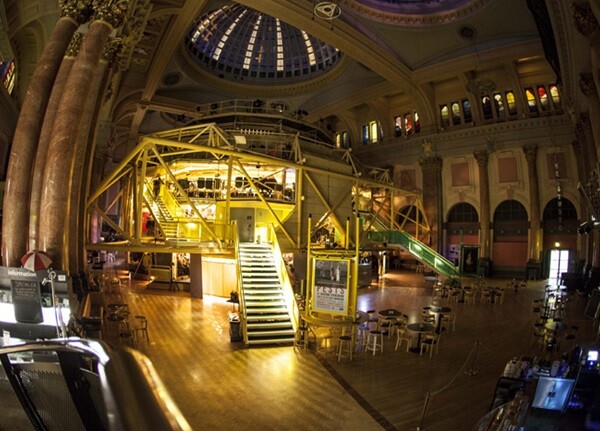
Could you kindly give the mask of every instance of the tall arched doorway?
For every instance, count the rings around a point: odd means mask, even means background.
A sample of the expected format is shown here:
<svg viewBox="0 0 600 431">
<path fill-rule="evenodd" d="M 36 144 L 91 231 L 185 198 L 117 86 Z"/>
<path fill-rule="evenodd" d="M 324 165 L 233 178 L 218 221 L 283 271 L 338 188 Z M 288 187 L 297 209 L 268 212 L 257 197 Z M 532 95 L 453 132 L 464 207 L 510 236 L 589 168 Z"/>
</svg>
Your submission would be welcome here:
<svg viewBox="0 0 600 431">
<path fill-rule="evenodd" d="M 562 199 L 555 198 L 549 201 L 544 209 L 543 216 L 543 230 L 544 234 L 543 245 L 543 267 L 542 265 L 543 276 L 550 279 L 550 284 L 556 284 L 562 273 L 577 271 L 577 230 L 579 225 L 576 208 L 568 199 L 560 197 Z"/>
<path fill-rule="evenodd" d="M 450 208 L 444 228 L 445 232 L 445 247 L 444 252 L 446 257 L 451 261 L 458 265 L 460 256 L 460 249 L 462 245 L 478 245 L 479 241 L 479 219 L 477 211 L 473 205 L 463 202 L 457 204 Z"/>
<path fill-rule="evenodd" d="M 492 253 L 493 271 L 494 275 L 514 276 L 524 276 L 528 259 L 528 233 L 529 225 L 527 212 L 524 206 L 519 202 L 515 200 L 506 200 L 499 204 L 494 212 L 493 221 L 493 234 Z"/>
</svg>

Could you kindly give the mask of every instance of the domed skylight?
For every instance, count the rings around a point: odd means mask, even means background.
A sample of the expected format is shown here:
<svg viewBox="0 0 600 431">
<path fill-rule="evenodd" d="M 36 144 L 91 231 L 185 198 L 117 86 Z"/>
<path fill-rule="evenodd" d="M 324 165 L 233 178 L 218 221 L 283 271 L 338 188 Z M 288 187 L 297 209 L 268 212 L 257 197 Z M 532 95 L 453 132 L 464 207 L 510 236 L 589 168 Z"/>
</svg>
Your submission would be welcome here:
<svg viewBox="0 0 600 431">
<path fill-rule="evenodd" d="M 233 4 L 208 13 L 197 20 L 190 30 L 186 39 L 187 50 L 198 65 L 219 77 L 238 80 L 251 84 L 283 84 L 311 79 L 332 69 L 341 57 L 341 53 L 335 48 L 313 37 L 302 30 L 293 27 L 275 18 L 237 4 Z"/>
</svg>

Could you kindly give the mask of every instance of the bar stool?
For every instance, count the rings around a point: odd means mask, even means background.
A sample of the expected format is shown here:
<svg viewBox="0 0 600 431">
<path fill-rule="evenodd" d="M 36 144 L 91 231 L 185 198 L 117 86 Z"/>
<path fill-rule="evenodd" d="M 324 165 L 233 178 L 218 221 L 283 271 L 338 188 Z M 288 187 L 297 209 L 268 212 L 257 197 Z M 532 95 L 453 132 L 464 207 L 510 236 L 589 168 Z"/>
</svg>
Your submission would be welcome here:
<svg viewBox="0 0 600 431">
<path fill-rule="evenodd" d="M 369 351 L 369 350 L 373 352 L 373 356 L 375 356 L 376 352 L 379 351 L 383 354 L 383 335 L 381 331 L 377 330 L 373 330 L 368 334 L 366 348 L 365 346 L 365 351 Z"/>
<path fill-rule="evenodd" d="M 136 339 L 138 339 L 137 337 L 137 333 L 140 332 L 145 336 L 147 342 L 149 342 L 148 325 L 148 320 L 146 316 L 140 315 L 136 315 L 135 318 L 137 323 L 134 329 L 134 331 Z"/>
<path fill-rule="evenodd" d="M 338 337 L 338 361 L 339 363 L 342 357 L 349 357 L 350 361 L 352 361 L 353 348 L 352 347 L 352 337 L 348 335 L 343 335 Z"/>
<path fill-rule="evenodd" d="M 374 310 L 368 310 L 367 313 L 369 317 L 368 322 L 368 327 L 370 331 L 372 328 L 372 324 L 374 324 L 375 328 L 374 327 L 375 330 L 379 329 L 379 320 L 375 315 L 376 311 Z"/>
<path fill-rule="evenodd" d="M 387 334 L 389 339 L 391 337 L 393 325 L 396 321 L 397 321 L 395 317 L 386 317 L 384 318 L 379 320 L 379 330 L 384 334 L 388 333 Z"/>
<path fill-rule="evenodd" d="M 123 321 L 119 323 L 119 338 L 122 344 L 135 348 L 136 346 L 134 329 L 130 326 L 128 321 Z"/>
<path fill-rule="evenodd" d="M 306 350 L 308 343 L 308 338 L 309 334 L 308 331 L 308 327 L 303 325 L 301 325 L 297 327 L 294 337 L 294 348 L 298 348 L 304 350 Z"/>
<path fill-rule="evenodd" d="M 357 351 L 364 351 L 366 347 L 367 343 L 368 336 L 369 330 L 368 323 L 366 322 L 356 326 L 355 325 L 356 332 L 355 347 Z"/>
</svg>

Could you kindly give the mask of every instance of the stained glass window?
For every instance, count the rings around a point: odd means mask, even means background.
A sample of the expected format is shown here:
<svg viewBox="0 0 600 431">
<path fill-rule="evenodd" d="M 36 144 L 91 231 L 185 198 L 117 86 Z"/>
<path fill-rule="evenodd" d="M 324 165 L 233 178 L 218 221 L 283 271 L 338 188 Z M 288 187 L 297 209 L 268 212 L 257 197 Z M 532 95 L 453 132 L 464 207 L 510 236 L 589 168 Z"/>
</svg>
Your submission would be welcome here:
<svg viewBox="0 0 600 431">
<path fill-rule="evenodd" d="M 463 99 L 462 102 L 463 114 L 465 123 L 471 123 L 473 120 L 472 115 L 472 111 L 470 103 L 468 99 Z"/>
<path fill-rule="evenodd" d="M 529 87 L 525 89 L 525 94 L 528 108 L 530 113 L 539 113 L 539 111 L 537 105 L 535 94 L 533 88 Z"/>
<path fill-rule="evenodd" d="M 16 77 L 16 69 L 14 60 L 8 60 L 10 61 L 0 62 L 0 76 L 2 80 L 3 85 L 7 90 L 9 94 L 12 94 L 15 85 Z"/>
<path fill-rule="evenodd" d="M 538 95 L 540 103 L 541 106 L 543 111 L 545 111 L 549 110 L 549 104 L 548 95 L 546 91 L 546 89 L 543 85 L 539 85 L 537 88 Z"/>
<path fill-rule="evenodd" d="M 517 114 L 517 110 L 515 97 L 513 92 L 508 90 L 505 94 L 508 108 L 508 112 L 511 116 Z"/>
<path fill-rule="evenodd" d="M 441 123 L 442 127 L 445 127 L 443 128 L 449 127 L 450 123 L 449 116 L 449 110 L 447 105 L 443 105 L 440 107 Z"/>
</svg>

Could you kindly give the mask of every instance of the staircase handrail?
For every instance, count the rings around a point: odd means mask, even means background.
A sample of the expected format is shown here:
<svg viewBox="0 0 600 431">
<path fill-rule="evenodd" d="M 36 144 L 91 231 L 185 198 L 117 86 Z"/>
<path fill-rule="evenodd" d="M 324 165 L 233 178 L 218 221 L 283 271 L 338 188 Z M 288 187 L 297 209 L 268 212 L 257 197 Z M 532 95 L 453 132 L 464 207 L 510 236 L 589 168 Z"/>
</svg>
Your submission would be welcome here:
<svg viewBox="0 0 600 431">
<path fill-rule="evenodd" d="M 267 235 L 268 239 L 272 246 L 273 252 L 274 263 L 277 270 L 286 304 L 288 309 L 291 314 L 294 333 L 298 326 L 300 315 L 300 311 L 294 296 L 293 287 L 287 271 L 287 267 L 278 240 L 275 229 L 275 225 L 269 222 Z"/>
<path fill-rule="evenodd" d="M 234 244 L 234 253 L 235 257 L 237 278 L 239 307 L 238 315 L 242 332 L 244 344 L 248 345 L 247 317 L 243 284 L 242 271 L 239 250 L 239 239 L 237 225 L 237 220 L 232 220 L 233 231 L 232 233 Z"/>
</svg>

